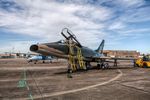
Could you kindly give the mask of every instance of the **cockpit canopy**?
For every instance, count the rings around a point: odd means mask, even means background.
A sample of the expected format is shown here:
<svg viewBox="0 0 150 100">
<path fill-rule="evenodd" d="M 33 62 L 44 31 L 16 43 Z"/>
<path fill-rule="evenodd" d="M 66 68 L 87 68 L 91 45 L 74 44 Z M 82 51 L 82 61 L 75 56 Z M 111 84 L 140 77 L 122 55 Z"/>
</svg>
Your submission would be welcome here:
<svg viewBox="0 0 150 100">
<path fill-rule="evenodd" d="M 64 44 L 65 44 L 65 40 L 60 40 L 55 43 Z"/>
</svg>

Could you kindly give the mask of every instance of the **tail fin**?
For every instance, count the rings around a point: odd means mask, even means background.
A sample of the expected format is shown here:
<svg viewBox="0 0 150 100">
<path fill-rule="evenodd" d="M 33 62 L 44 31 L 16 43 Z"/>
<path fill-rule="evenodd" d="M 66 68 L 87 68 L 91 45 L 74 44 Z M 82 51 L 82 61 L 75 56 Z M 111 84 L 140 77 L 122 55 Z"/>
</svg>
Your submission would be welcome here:
<svg viewBox="0 0 150 100">
<path fill-rule="evenodd" d="M 101 53 L 100 54 L 104 53 L 103 52 L 103 51 L 105 40 L 102 40 L 102 41 L 97 50 L 94 51 Z"/>
</svg>

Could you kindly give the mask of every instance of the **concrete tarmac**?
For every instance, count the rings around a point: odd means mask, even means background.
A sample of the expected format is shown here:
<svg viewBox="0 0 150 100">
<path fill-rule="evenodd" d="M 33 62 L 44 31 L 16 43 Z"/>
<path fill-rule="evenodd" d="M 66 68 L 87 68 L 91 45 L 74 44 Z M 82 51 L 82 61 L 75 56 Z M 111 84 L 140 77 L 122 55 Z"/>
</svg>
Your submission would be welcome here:
<svg viewBox="0 0 150 100">
<path fill-rule="evenodd" d="M 27 82 L 34 100 L 150 100 L 150 69 L 148 68 L 134 68 L 132 63 L 130 62 L 120 62 L 117 67 L 112 67 L 109 69 L 102 70 L 100 69 L 93 69 L 85 72 L 85 71 L 76 72 L 72 74 L 73 78 L 67 78 L 66 68 L 67 64 L 67 62 L 63 60 L 54 61 L 53 63 L 48 63 L 43 64 L 40 62 L 36 64 L 32 63 L 28 64 L 26 60 L 24 59 L 0 59 L 0 100 L 28 100 L 29 98 L 29 91 L 25 88 L 20 88 L 18 87 L 18 83 L 22 78 L 22 74 L 25 70 L 27 77 Z"/>
</svg>

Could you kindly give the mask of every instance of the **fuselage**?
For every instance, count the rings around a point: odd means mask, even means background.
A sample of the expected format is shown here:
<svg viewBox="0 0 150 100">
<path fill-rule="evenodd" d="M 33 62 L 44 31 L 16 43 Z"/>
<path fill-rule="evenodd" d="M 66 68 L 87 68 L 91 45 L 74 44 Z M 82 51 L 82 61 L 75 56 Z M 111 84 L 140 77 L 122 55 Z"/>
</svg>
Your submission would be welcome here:
<svg viewBox="0 0 150 100">
<path fill-rule="evenodd" d="M 30 50 L 34 52 L 39 53 L 46 56 L 55 56 L 55 57 L 68 59 L 69 50 L 69 46 L 65 43 L 61 41 L 56 42 L 50 43 L 36 44 L 31 46 L 30 49 Z M 81 49 L 82 57 L 83 55 L 84 60 L 88 60 L 90 61 L 95 60 L 91 58 L 96 57 L 100 57 L 101 55 L 101 54 L 87 47 L 82 46 L 80 49 Z M 71 48 L 73 49 L 73 55 L 76 56 L 77 56 L 77 52 L 78 48 L 76 47 Z"/>
</svg>

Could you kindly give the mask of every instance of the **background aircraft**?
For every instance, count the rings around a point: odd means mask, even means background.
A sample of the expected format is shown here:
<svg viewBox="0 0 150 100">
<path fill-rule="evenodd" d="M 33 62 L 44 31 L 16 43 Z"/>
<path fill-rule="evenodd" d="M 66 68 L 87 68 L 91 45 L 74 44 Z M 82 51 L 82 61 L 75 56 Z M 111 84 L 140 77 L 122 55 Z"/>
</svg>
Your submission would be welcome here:
<svg viewBox="0 0 150 100">
<path fill-rule="evenodd" d="M 52 59 L 54 59 L 50 56 L 37 55 L 35 56 L 33 56 L 27 59 L 28 62 L 34 62 L 35 65 L 38 61 L 43 61 L 41 62 L 45 63 L 45 61 L 50 61 L 48 62 L 52 63 Z"/>
</svg>

